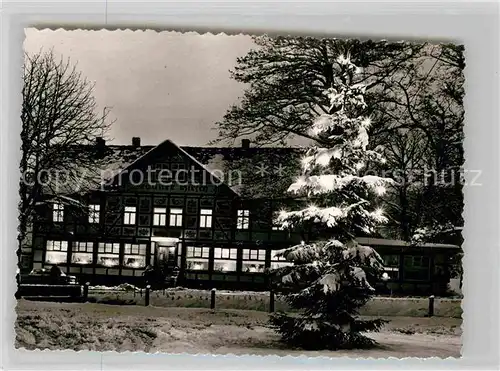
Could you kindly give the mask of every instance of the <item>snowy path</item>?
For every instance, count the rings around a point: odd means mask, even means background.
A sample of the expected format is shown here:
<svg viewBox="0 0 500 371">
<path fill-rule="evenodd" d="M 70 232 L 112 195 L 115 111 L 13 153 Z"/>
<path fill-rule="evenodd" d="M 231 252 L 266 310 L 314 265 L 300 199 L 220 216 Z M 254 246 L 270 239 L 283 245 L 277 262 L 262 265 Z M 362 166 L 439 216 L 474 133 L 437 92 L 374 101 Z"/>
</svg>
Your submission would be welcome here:
<svg viewBox="0 0 500 371">
<path fill-rule="evenodd" d="M 266 327 L 267 314 L 263 312 L 236 310 L 222 310 L 213 312 L 206 309 L 184 308 L 163 308 L 135 306 L 114 306 L 98 304 L 82 304 L 34 302 L 20 300 L 17 307 L 18 319 L 16 326 L 18 347 L 58 349 L 66 348 L 80 350 L 140 351 L 170 353 L 212 353 L 225 354 L 286 355 L 370 357 L 460 357 L 460 320 L 448 318 L 426 318 L 392 317 L 391 322 L 384 331 L 370 335 L 380 343 L 380 347 L 369 350 L 343 351 L 314 351 L 289 350 L 280 343 L 277 335 L 270 329 Z M 400 333 L 410 331 L 411 335 Z"/>
</svg>

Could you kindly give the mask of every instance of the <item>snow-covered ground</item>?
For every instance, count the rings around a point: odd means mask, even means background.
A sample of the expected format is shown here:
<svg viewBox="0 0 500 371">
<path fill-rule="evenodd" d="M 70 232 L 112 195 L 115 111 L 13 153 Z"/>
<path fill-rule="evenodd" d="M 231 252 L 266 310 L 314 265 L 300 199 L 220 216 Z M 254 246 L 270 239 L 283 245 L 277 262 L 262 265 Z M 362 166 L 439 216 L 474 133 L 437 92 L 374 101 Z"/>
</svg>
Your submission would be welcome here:
<svg viewBox="0 0 500 371">
<path fill-rule="evenodd" d="M 278 336 L 267 326 L 268 313 L 256 311 L 232 310 L 212 310 L 200 308 L 168 308 L 133 306 L 115 306 L 91 303 L 82 304 L 68 303 L 34 302 L 19 300 L 17 308 L 18 318 L 16 324 L 16 346 L 31 349 L 64 349 L 110 351 L 137 351 L 171 353 L 198 353 L 276 355 L 286 355 L 372 357 L 460 357 L 461 319 L 441 318 L 388 317 L 391 321 L 382 332 L 369 335 L 380 343 L 380 347 L 370 350 L 305 352 L 298 349 L 291 350 L 281 343 Z"/>
</svg>

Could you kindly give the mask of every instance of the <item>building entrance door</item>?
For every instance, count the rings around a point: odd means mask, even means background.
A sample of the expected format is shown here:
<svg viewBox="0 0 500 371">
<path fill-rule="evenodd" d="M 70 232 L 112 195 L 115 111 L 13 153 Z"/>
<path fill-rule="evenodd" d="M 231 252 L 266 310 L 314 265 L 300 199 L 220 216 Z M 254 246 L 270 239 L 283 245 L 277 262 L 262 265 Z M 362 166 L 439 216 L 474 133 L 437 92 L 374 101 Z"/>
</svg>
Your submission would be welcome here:
<svg viewBox="0 0 500 371">
<path fill-rule="evenodd" d="M 152 241 L 156 243 L 155 255 L 155 268 L 165 276 L 169 274 L 175 267 L 178 253 L 177 249 L 178 243 L 178 238 L 152 237 Z"/>
<path fill-rule="evenodd" d="M 175 265 L 176 257 L 176 246 L 168 246 L 158 245 L 157 254 L 157 260 L 159 264 L 160 267 L 166 269 L 173 269 Z"/>
</svg>

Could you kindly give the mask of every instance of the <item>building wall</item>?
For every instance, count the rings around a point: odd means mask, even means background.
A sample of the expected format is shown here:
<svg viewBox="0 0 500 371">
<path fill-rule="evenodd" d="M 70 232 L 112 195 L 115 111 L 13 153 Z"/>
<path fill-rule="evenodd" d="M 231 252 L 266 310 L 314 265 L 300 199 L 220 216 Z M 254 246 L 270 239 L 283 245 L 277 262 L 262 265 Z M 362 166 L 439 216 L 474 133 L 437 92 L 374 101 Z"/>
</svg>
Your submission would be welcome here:
<svg viewBox="0 0 500 371">
<path fill-rule="evenodd" d="M 273 250 L 281 249 L 296 243 L 307 237 L 299 233 L 277 230 L 272 223 L 274 213 L 294 200 L 242 200 L 227 186 L 211 180 L 209 174 L 190 158 L 181 154 L 174 146 L 151 156 L 134 168 L 149 176 L 140 183 L 132 177 L 132 171 L 120 179 L 109 183 L 102 189 L 75 198 L 79 203 L 68 203 L 64 206 L 63 221 L 54 221 L 53 204 L 42 205 L 37 210 L 39 217 L 34 227 L 32 268 L 50 267 L 55 261 L 49 257 L 61 257 L 60 266 L 62 270 L 78 276 L 81 280 L 96 283 L 114 284 L 126 281 L 135 283 L 143 281 L 144 266 L 157 264 L 160 243 L 155 240 L 159 237 L 179 238 L 174 255 L 181 272 L 181 283 L 195 287 L 261 288 L 267 285 L 263 269 L 288 264 L 273 257 Z M 445 255 L 423 250 L 409 254 L 399 248 L 379 246 L 376 250 L 385 256 L 391 278 L 387 284 L 391 290 L 433 290 L 432 283 L 436 277 L 435 270 L 437 266 L 444 265 Z M 169 225 L 171 215 L 166 213 L 166 226 L 154 226 L 155 208 L 183 210 L 181 226 Z M 162 170 L 168 170 L 172 175 L 187 170 L 186 177 L 193 181 L 189 184 L 158 185 L 158 177 Z M 88 209 L 82 209 L 82 205 L 99 205 L 99 223 L 90 223 Z M 201 225 L 201 209 L 211 210 L 211 224 L 208 228 Z M 135 222 L 127 225 L 125 214 L 128 207 L 135 207 Z M 242 221 L 240 211 L 248 210 L 248 218 Z M 47 251 L 47 245 L 55 247 L 65 251 Z M 82 264 L 82 257 L 91 260 L 91 264 Z M 137 259 L 135 251 L 145 255 Z"/>
<path fill-rule="evenodd" d="M 57 262 L 65 272 L 81 276 L 83 280 L 116 282 L 122 280 L 136 281 L 141 278 L 145 265 L 154 264 L 158 248 L 154 237 L 177 237 L 180 241 L 176 253 L 183 277 L 192 281 L 218 280 L 231 283 L 240 281 L 253 282 L 253 278 L 241 278 L 249 266 L 246 261 L 251 260 L 248 250 L 265 252 L 263 260 L 261 253 L 256 263 L 267 267 L 271 265 L 271 249 L 282 248 L 294 241 L 300 241 L 300 235 L 272 229 L 273 210 L 282 204 L 268 200 L 243 201 L 225 185 L 212 182 L 205 172 L 195 172 L 197 164 L 187 157 L 179 155 L 174 148 L 150 159 L 148 163 L 140 164 L 138 168 L 153 181 L 134 182 L 130 175 L 109 184 L 102 190 L 92 192 L 84 196 L 75 198 L 84 205 L 99 205 L 99 223 L 90 223 L 88 210 L 82 211 L 81 205 L 65 204 L 62 221 L 54 221 L 53 204 L 47 204 L 38 208 L 39 219 L 35 226 L 36 237 L 33 241 L 33 268 L 45 268 Z M 170 209 L 182 209 L 182 224 L 177 226 L 169 225 L 170 213 L 166 213 L 167 226 L 154 226 L 155 208 Z M 157 184 L 159 171 L 166 169 L 174 176 L 176 171 L 187 170 L 186 178 L 194 180 L 191 184 Z M 134 268 L 126 265 L 127 250 L 130 245 L 142 247 L 145 252 L 144 263 Z M 102 263 L 102 255 L 108 253 L 100 251 L 104 243 L 117 245 L 115 249 L 111 246 L 109 255 L 115 255 L 120 264 L 108 267 Z M 191 264 L 195 257 L 188 254 L 195 248 L 207 252 L 201 258 L 209 263 L 200 270 Z M 78 246 L 85 242 L 86 252 L 92 264 L 82 264 L 75 261 L 73 256 L 82 256 Z M 201 209 L 210 210 L 211 227 L 201 226 Z M 248 210 L 248 218 L 244 224 L 245 228 L 238 228 L 238 210 Z M 135 207 L 135 223 L 127 224 L 125 220 L 127 207 Z M 49 241 L 56 241 L 57 248 L 65 251 L 47 251 L 47 245 L 55 245 Z M 225 272 L 219 269 L 222 261 L 226 261 L 231 269 Z M 228 249 L 231 256 L 227 259 L 223 259 L 221 249 Z M 61 258 L 59 262 L 53 260 L 53 255 Z M 254 280 L 263 282 L 262 277 Z"/>
</svg>

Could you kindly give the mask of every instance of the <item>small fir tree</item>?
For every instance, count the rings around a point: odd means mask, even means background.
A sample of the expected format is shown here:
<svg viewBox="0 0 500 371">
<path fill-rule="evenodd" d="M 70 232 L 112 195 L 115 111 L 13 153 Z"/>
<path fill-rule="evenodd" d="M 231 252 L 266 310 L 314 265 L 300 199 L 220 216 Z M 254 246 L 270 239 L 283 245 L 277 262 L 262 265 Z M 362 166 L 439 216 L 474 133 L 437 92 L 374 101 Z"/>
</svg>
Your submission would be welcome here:
<svg viewBox="0 0 500 371">
<path fill-rule="evenodd" d="M 311 126 L 310 134 L 316 139 L 316 145 L 309 147 L 302 161 L 302 175 L 289 187 L 289 191 L 312 203 L 297 211 L 281 211 L 277 219 L 287 229 L 299 229 L 309 236 L 308 240 L 296 246 L 282 250 L 277 253 L 293 264 L 272 270 L 272 282 L 275 290 L 284 295 L 287 302 L 298 312 L 289 314 L 281 312 L 271 315 L 270 322 L 288 344 L 308 349 L 341 349 L 374 346 L 375 341 L 361 333 L 371 331 L 378 331 L 385 321 L 380 319 L 363 320 L 358 317 L 358 309 L 368 301 L 375 291 L 368 281 L 381 275 L 384 262 L 373 248 L 356 243 L 356 236 L 373 233 L 377 224 L 387 221 L 381 208 L 371 206 L 374 196 L 383 194 L 390 179 L 361 173 L 368 165 L 385 161 L 377 151 L 368 149 L 368 130 L 370 126 L 370 118 L 362 116 L 366 106 L 364 99 L 364 86 L 355 80 L 361 71 L 350 60 L 349 56 L 339 56 L 333 65 L 336 75 L 332 88 L 326 91 L 331 103 L 329 113 L 319 116 Z"/>
</svg>

